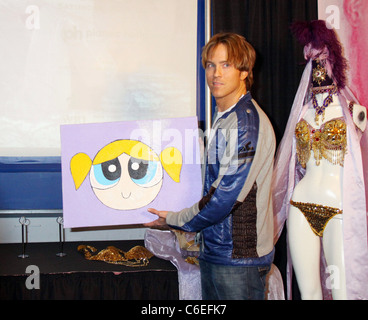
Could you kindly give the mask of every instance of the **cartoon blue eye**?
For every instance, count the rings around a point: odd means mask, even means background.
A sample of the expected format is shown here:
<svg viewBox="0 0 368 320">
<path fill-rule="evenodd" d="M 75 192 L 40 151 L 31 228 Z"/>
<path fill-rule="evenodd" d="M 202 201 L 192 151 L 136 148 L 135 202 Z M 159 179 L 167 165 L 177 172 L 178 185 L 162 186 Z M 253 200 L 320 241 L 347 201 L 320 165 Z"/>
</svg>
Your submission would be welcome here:
<svg viewBox="0 0 368 320">
<path fill-rule="evenodd" d="M 131 157 L 128 163 L 128 169 L 129 175 L 134 183 L 142 187 L 150 187 L 155 185 L 162 180 L 162 164 L 158 161 L 149 161 L 138 159 Z"/>
<path fill-rule="evenodd" d="M 112 187 L 118 183 L 120 179 L 121 175 L 121 166 L 119 161 L 116 157 L 116 159 L 111 160 L 100 164 L 94 165 L 92 167 L 90 178 L 92 187 L 99 189 L 107 189 Z"/>
</svg>

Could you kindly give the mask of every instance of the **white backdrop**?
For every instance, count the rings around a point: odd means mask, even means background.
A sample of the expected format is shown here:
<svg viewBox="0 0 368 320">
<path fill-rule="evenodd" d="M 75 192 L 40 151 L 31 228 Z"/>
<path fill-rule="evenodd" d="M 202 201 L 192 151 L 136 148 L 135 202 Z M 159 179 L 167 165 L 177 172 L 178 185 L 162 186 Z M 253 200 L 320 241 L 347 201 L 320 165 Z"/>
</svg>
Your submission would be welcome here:
<svg viewBox="0 0 368 320">
<path fill-rule="evenodd" d="M 0 156 L 60 156 L 60 124 L 98 122 L 195 116 L 196 112 L 196 58 L 197 0 L 20 0 L 0 0 Z"/>
</svg>

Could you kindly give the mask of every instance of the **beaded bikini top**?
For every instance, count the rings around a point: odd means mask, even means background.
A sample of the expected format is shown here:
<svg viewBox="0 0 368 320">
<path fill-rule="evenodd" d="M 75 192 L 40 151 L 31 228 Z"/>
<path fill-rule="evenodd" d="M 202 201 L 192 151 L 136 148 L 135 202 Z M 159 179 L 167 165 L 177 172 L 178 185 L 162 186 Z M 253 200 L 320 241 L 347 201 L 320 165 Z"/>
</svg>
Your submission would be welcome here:
<svg viewBox="0 0 368 320">
<path fill-rule="evenodd" d="M 317 167 L 320 163 L 320 159 L 324 158 L 333 164 L 343 166 L 344 164 L 344 159 L 347 145 L 346 132 L 346 124 L 343 118 L 335 118 L 323 124 L 320 129 L 316 129 L 309 124 L 306 120 L 302 119 L 296 126 L 295 132 L 297 157 L 300 164 L 301 164 L 304 169 L 311 156 L 311 149 L 313 152 Z"/>
</svg>

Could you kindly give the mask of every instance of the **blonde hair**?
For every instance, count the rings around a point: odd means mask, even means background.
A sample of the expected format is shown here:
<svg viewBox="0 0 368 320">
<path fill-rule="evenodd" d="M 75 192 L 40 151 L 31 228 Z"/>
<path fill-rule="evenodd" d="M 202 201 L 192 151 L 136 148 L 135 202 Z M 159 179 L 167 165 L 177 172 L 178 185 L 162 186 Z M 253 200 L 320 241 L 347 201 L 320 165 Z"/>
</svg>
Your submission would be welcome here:
<svg viewBox="0 0 368 320">
<path fill-rule="evenodd" d="M 149 161 L 160 161 L 164 169 L 175 182 L 180 182 L 180 173 L 182 165 L 182 156 L 180 151 L 174 147 L 167 148 L 161 152 L 160 157 L 148 146 L 140 141 L 130 140 L 117 140 L 110 143 L 100 150 L 92 161 L 88 155 L 84 153 L 79 153 L 73 156 L 70 162 L 70 166 L 71 174 L 73 178 L 76 190 L 77 191 L 87 176 L 92 166 L 108 161 L 112 160 L 124 153 L 138 159 Z"/>
<path fill-rule="evenodd" d="M 235 68 L 240 71 L 245 71 L 249 73 L 245 80 L 247 90 L 249 90 L 253 84 L 253 68 L 255 64 L 256 57 L 256 53 L 253 47 L 243 36 L 233 33 L 220 33 L 213 36 L 205 46 L 202 51 L 202 64 L 205 69 L 210 54 L 212 50 L 216 48 L 219 44 L 223 44 L 227 49 L 228 57 L 228 61 L 234 64 Z"/>
</svg>

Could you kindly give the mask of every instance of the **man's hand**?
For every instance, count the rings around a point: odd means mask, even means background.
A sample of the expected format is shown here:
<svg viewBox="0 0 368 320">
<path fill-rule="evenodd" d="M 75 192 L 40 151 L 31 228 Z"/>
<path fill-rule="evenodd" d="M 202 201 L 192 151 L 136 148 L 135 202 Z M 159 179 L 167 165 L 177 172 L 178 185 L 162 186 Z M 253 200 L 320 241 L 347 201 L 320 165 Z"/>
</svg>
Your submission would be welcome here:
<svg viewBox="0 0 368 320">
<path fill-rule="evenodd" d="M 167 226 L 166 222 L 166 218 L 168 211 L 159 211 L 155 209 L 151 208 L 149 208 L 148 211 L 149 212 L 158 216 L 158 219 L 154 221 L 147 223 L 144 224 L 145 227 L 152 227 Z"/>
</svg>

